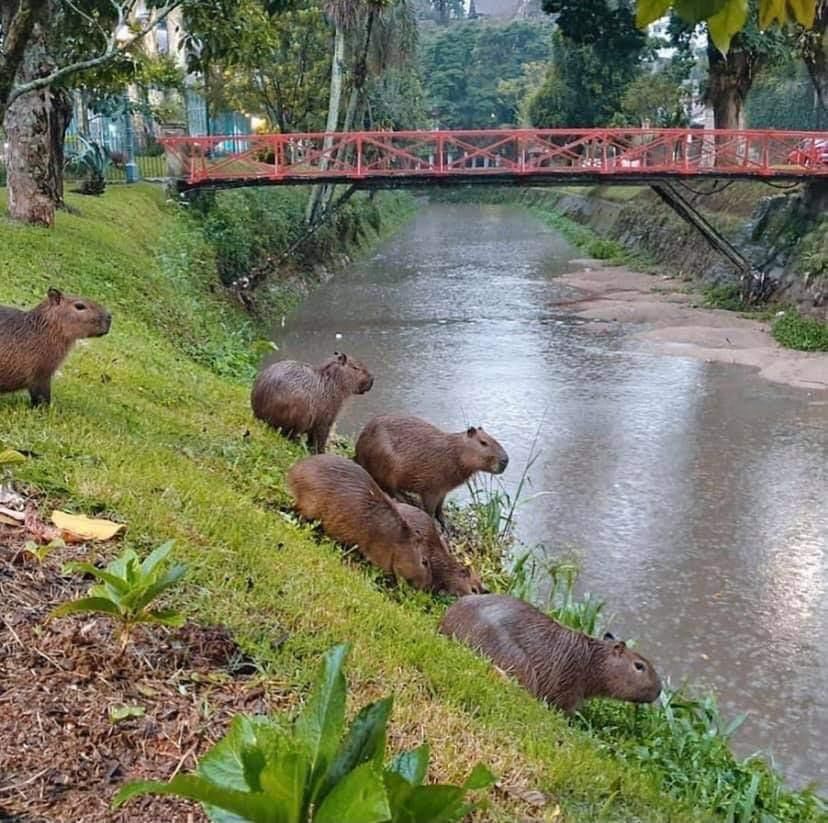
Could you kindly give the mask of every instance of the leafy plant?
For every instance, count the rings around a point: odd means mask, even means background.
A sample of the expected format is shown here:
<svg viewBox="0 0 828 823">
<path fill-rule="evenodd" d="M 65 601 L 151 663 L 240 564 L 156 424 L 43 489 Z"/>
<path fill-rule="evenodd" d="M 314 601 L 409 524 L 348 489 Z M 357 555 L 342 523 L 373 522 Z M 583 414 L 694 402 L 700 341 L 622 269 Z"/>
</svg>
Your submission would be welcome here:
<svg viewBox="0 0 828 823">
<path fill-rule="evenodd" d="M 68 157 L 65 166 L 68 171 L 79 176 L 81 179 L 79 192 L 87 195 L 99 195 L 103 193 L 106 187 L 106 173 L 111 162 L 111 154 L 105 146 L 95 141 L 89 141 L 79 135 L 78 138 L 81 144 L 80 150 Z"/>
<path fill-rule="evenodd" d="M 476 807 L 464 799 L 467 791 L 489 787 L 494 779 L 486 768 L 478 764 L 462 786 L 424 785 L 429 759 L 428 744 L 400 755 L 384 767 L 387 725 L 393 700 L 386 697 L 362 708 L 345 734 L 346 685 L 343 668 L 349 647 L 340 644 L 326 653 L 315 688 L 290 729 L 274 718 L 235 716 L 228 733 L 201 760 L 195 774 L 177 775 L 170 782 L 135 781 L 120 789 L 113 802 L 115 808 L 142 794 L 173 795 L 201 802 L 211 820 L 221 823 L 382 823 L 428 823 L 460 821 Z"/>
<path fill-rule="evenodd" d="M 172 540 L 157 548 L 142 562 L 132 548 L 128 548 L 117 558 L 109 563 L 105 569 L 100 569 L 88 562 L 74 562 L 66 565 L 65 570 L 84 572 L 93 576 L 101 582 L 92 586 L 87 596 L 61 605 L 52 612 L 51 617 L 61 617 L 72 614 L 85 613 L 101 613 L 111 617 L 120 625 L 119 634 L 121 653 L 125 649 L 134 626 L 141 623 L 152 623 L 178 627 L 184 623 L 184 617 L 174 610 L 151 608 L 157 597 L 180 581 L 186 573 L 186 565 L 178 564 L 166 570 L 165 562 L 174 545 Z"/>
<path fill-rule="evenodd" d="M 63 539 L 59 538 L 55 538 L 46 544 L 40 545 L 33 541 L 27 541 L 24 546 L 24 551 L 28 554 L 35 558 L 38 563 L 42 563 L 49 554 L 56 549 L 65 547 L 65 543 Z"/>
<path fill-rule="evenodd" d="M 785 311 L 773 324 L 772 329 L 773 337 L 782 345 L 788 348 L 806 351 L 828 351 L 828 324 L 822 322 L 817 319 L 804 316 L 793 310 Z"/>
</svg>

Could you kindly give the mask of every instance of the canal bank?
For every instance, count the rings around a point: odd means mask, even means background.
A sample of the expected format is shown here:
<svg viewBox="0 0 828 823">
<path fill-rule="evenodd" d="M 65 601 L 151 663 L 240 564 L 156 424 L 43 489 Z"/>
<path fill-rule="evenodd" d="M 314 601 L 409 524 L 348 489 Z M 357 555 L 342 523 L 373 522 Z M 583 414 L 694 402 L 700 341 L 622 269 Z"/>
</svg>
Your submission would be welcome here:
<svg viewBox="0 0 828 823">
<path fill-rule="evenodd" d="M 81 214 L 60 214 L 53 233 L 0 224 L 0 304 L 30 305 L 55 281 L 69 292 L 98 297 L 115 315 L 111 334 L 73 353 L 56 382 L 50 411 L 33 413 L 22 395 L 0 397 L 0 438 L 30 455 L 14 475 L 46 515 L 54 507 L 110 517 L 127 524 L 126 543 L 142 553 L 169 539 L 176 539 L 175 558 L 191 565 L 185 590 L 171 602 L 193 620 L 227 626 L 276 699 L 264 701 L 266 711 L 281 712 L 285 697 L 289 703 L 306 695 L 322 653 L 342 639 L 353 643 L 348 672 L 354 706 L 395 693 L 389 743 L 395 751 L 428 741 L 432 749 L 431 780 L 460 782 L 476 760 L 486 763 L 500 778 L 481 820 L 672 821 L 721 819 L 727 806 L 749 806 L 747 820 L 772 809 L 777 819 L 815 821 L 822 818 L 812 798 L 782 790 L 759 763 L 735 764 L 720 740 L 704 737 L 717 760 L 693 761 L 685 770 L 694 780 L 681 786 L 650 764 L 626 760 L 595 733 L 589 733 L 537 703 L 483 661 L 435 634 L 442 604 L 423 596 L 390 587 L 278 511 L 285 497 L 284 471 L 304 453 L 251 419 L 247 371 L 252 343 L 263 331 L 216 287 L 217 273 L 208 256 L 190 252 L 204 247 L 151 187 L 111 190 L 101 200 L 68 196 Z M 438 385 L 444 364 L 457 363 L 453 391 L 482 390 L 468 367 L 500 362 L 496 350 L 455 349 L 453 339 L 442 340 L 423 313 L 409 321 L 407 362 L 389 373 L 384 353 L 395 301 L 374 316 L 377 386 L 404 385 L 415 396 L 422 352 L 429 343 L 443 351 L 419 385 Z M 0 810 L 14 814 L 79 793 L 92 815 L 106 816 L 109 799 L 122 782 L 136 776 L 126 762 L 99 783 L 79 784 L 68 757 L 66 772 L 21 773 L 16 750 L 3 747 L 0 767 L 15 793 L 0 797 Z M 163 758 L 154 715 L 167 709 L 134 688 L 128 704 L 147 707 L 136 725 L 135 748 L 158 754 L 143 776 L 165 779 L 179 767 L 188 771 L 209 743 Z M 469 279 L 449 275 L 439 291 L 458 310 L 444 325 L 491 339 L 481 294 L 469 287 Z M 84 734 L 83 717 L 68 717 L 58 728 L 65 751 L 98 758 Z M 385 245 L 377 253 L 384 273 L 419 294 L 409 262 Z M 499 283 L 498 297 L 534 305 L 537 292 L 519 278 Z M 453 266 L 442 265 L 439 225 L 432 225 L 423 245 L 433 252 L 428 268 L 450 275 Z M 358 326 L 356 295 L 362 288 L 352 282 L 339 316 Z M 624 737 L 625 748 L 666 750 L 655 738 Z M 467 274 L 479 272 L 487 250 L 469 251 Z M 17 724 L 22 741 L 41 734 L 37 722 Z M 538 323 L 567 322 L 540 304 Z M 89 560 L 109 559 L 112 550 L 89 546 Z M 360 283 L 360 261 L 328 285 L 352 275 Z M 169 820 L 192 810 L 179 804 L 170 808 Z M 36 628 L 54 637 L 61 622 Z M 525 342 L 541 344 L 533 323 Z M 60 563 L 47 557 L 44 563 L 60 573 Z M 16 642 L 5 625 L 2 643 Z M 516 410 L 528 398 L 512 398 Z"/>
</svg>

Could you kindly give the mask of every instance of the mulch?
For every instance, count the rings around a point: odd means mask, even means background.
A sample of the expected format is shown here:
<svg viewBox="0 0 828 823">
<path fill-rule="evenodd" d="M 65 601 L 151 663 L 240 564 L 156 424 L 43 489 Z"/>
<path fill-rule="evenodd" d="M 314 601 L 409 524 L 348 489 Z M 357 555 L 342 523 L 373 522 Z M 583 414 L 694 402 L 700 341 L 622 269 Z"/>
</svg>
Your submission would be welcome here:
<svg viewBox="0 0 828 823">
<path fill-rule="evenodd" d="M 284 710 L 293 704 L 290 695 L 259 676 L 224 627 L 189 624 L 175 631 L 160 627 L 138 628 L 126 651 L 119 657 L 119 643 L 107 618 L 80 616 L 46 622 L 47 615 L 58 604 L 86 593 L 91 581 L 60 575 L 62 563 L 90 556 L 89 546 L 58 548 L 41 563 L 24 550 L 21 530 L 0 525 L 0 821 L 23 823 L 87 823 L 109 821 L 136 823 L 196 823 L 207 819 L 199 805 L 167 798 L 138 798 L 116 813 L 109 810 L 113 795 L 125 782 L 135 779 L 169 779 L 173 774 L 194 770 L 197 760 L 226 730 L 234 713 L 258 714 Z M 109 710 L 123 706 L 143 708 L 144 715 L 113 722 Z"/>
</svg>

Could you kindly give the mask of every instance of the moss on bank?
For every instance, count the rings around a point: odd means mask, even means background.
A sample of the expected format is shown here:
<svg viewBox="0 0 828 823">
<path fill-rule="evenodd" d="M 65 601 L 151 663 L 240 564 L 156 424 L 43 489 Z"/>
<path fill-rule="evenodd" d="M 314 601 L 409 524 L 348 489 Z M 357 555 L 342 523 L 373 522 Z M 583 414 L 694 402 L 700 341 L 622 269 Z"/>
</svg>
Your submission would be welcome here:
<svg viewBox="0 0 828 823">
<path fill-rule="evenodd" d="M 710 819 L 710 814 L 669 797 L 653 773 L 610 756 L 596 739 L 545 708 L 474 655 L 435 634 L 440 605 L 421 594 L 410 598 L 403 588 L 389 595 L 366 566 L 347 564 L 333 545 L 314 541 L 311 530 L 280 514 L 285 469 L 303 452 L 253 420 L 248 407 L 248 374 L 262 330 L 218 291 L 215 252 L 197 225 L 165 205 L 159 190 L 145 185 L 110 189 L 102 199 L 68 198 L 81 215 L 60 214 L 53 232 L 0 223 L 0 304 L 31 305 L 53 284 L 100 300 L 114 312 L 113 332 L 73 353 L 56 382 L 51 409 L 32 411 L 24 394 L 0 397 L 0 432 L 5 443 L 36 454 L 17 473 L 64 508 L 108 515 L 128 522 L 126 541 L 142 553 L 166 539 L 177 539 L 177 556 L 192 568 L 180 605 L 195 619 L 227 624 L 270 677 L 295 689 L 307 689 L 323 651 L 343 639 L 354 643 L 348 671 L 355 705 L 393 691 L 396 697 L 391 744 L 396 749 L 427 738 L 433 746 L 435 777 L 458 782 L 478 759 L 488 764 L 508 784 L 542 789 L 553 796 L 545 814 L 560 805 L 563 819 L 577 821 L 684 821 Z M 531 809 L 509 797 L 495 793 L 485 819 L 507 821 L 531 816 Z"/>
</svg>

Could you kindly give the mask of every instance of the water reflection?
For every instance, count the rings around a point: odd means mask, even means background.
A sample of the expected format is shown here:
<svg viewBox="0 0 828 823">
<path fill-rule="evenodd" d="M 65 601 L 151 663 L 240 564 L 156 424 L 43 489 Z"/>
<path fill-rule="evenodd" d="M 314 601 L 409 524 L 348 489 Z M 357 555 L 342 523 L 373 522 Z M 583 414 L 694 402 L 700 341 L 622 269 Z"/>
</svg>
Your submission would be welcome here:
<svg viewBox="0 0 828 823">
<path fill-rule="evenodd" d="M 641 649 L 673 677 L 714 687 L 727 714 L 751 712 L 736 741 L 743 754 L 760 748 L 772 751 L 793 779 L 827 781 L 828 702 L 824 642 L 828 625 L 827 512 L 828 406 L 797 390 L 765 382 L 745 369 L 640 353 L 618 325 L 581 322 L 562 312 L 559 304 L 577 294 L 553 280 L 576 255 L 559 236 L 521 212 L 493 207 L 431 207 L 378 253 L 318 290 L 276 335 L 284 356 L 317 362 L 339 348 L 369 362 L 378 379 L 371 393 L 355 400 L 340 420 L 339 429 L 352 434 L 374 413 L 396 411 L 418 414 L 451 431 L 470 423 L 486 425 L 507 448 L 512 458 L 505 480 L 514 484 L 539 428 L 543 454 L 533 470 L 533 490 L 549 490 L 520 510 L 520 536 L 530 545 L 542 543 L 551 556 L 575 548 L 583 562 L 582 587 L 606 597 L 618 634 L 639 638 Z"/>
</svg>

